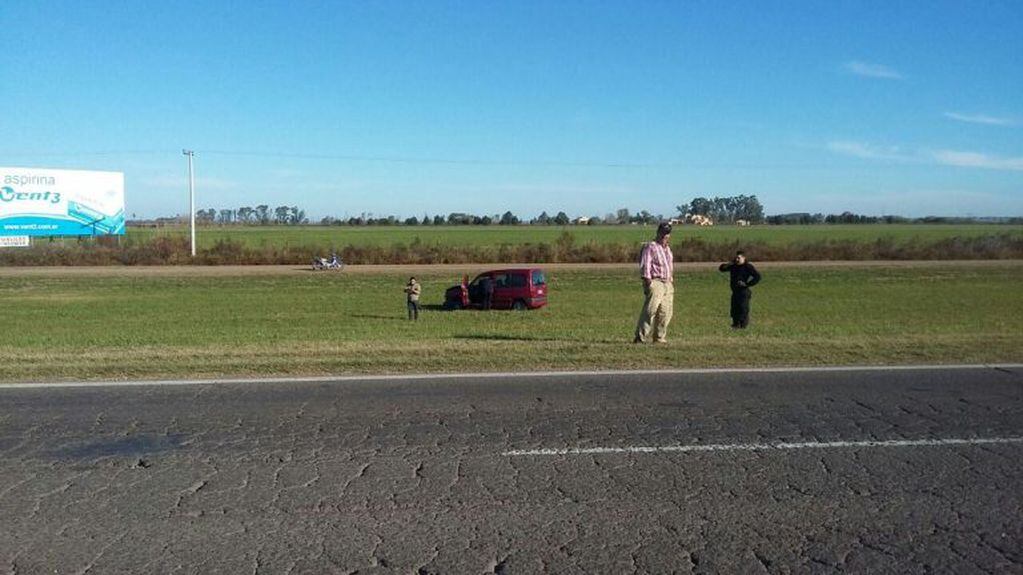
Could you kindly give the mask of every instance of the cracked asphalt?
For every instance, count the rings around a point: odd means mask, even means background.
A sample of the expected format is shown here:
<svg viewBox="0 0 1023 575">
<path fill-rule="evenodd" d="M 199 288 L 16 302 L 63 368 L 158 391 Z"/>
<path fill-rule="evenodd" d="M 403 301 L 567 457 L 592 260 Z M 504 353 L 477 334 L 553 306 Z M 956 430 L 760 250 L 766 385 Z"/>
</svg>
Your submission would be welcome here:
<svg viewBox="0 0 1023 575">
<path fill-rule="evenodd" d="M 0 389 L 0 573 L 638 573 L 1023 572 L 1023 447 L 1021 443 L 816 449 L 507 456 L 506 451 L 554 448 L 1023 437 L 1023 369 L 1010 368 L 832 372 L 600 375 L 168 386 Z"/>
</svg>

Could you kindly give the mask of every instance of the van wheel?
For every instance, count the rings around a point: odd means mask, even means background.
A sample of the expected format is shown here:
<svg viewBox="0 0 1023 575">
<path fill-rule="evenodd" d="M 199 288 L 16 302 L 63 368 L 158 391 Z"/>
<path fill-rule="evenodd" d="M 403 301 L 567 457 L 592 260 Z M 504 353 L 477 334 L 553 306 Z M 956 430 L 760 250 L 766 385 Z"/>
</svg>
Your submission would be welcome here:
<svg viewBox="0 0 1023 575">
<path fill-rule="evenodd" d="M 522 300 L 517 300 L 512 304 L 512 309 L 516 311 L 525 311 L 526 309 L 526 305 L 524 301 Z"/>
</svg>

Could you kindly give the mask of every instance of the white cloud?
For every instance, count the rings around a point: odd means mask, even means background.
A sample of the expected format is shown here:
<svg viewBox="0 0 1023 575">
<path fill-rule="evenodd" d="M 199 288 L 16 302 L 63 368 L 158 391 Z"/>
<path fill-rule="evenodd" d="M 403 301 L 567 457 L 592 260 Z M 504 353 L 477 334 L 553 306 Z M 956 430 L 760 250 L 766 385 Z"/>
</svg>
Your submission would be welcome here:
<svg viewBox="0 0 1023 575">
<path fill-rule="evenodd" d="M 1004 158 L 976 152 L 948 150 L 938 150 L 932 153 L 934 160 L 941 164 L 954 166 L 998 170 L 1023 171 L 1023 157 Z"/>
<path fill-rule="evenodd" d="M 1001 157 L 978 152 L 951 150 L 946 149 L 929 151 L 924 149 L 915 151 L 906 151 L 897 146 L 881 146 L 855 141 L 832 141 L 827 143 L 827 148 L 837 154 L 864 159 L 909 163 L 926 163 L 960 167 L 1008 171 L 1023 171 L 1023 157 Z"/>
<path fill-rule="evenodd" d="M 878 146 L 860 142 L 852 141 L 832 141 L 827 144 L 828 149 L 836 153 L 844 155 L 866 159 L 875 159 L 904 162 L 915 160 L 912 156 L 905 154 L 898 146 Z"/>
<path fill-rule="evenodd" d="M 900 80 L 903 79 L 903 75 L 894 69 L 884 65 L 867 63 L 858 61 L 851 61 L 844 64 L 844 69 L 849 73 L 859 76 L 872 78 Z"/>
<path fill-rule="evenodd" d="M 964 114 L 956 112 L 945 112 L 944 116 L 951 119 L 963 122 L 988 125 L 1005 126 L 1012 126 L 1018 123 L 1014 120 L 1010 118 L 988 116 L 984 114 Z"/>
</svg>

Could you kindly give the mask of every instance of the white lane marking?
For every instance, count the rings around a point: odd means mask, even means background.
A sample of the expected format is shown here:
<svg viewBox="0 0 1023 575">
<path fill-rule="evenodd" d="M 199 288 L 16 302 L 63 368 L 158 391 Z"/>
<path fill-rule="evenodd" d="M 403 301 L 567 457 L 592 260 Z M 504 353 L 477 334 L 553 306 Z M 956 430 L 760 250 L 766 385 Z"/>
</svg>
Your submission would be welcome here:
<svg viewBox="0 0 1023 575">
<path fill-rule="evenodd" d="M 702 368 L 651 370 L 614 370 L 494 372 L 417 374 L 363 375 L 288 377 L 139 380 L 81 381 L 31 382 L 0 383 L 0 389 L 40 388 L 113 387 L 214 385 L 221 384 L 300 383 L 335 383 L 379 381 L 478 380 L 521 378 L 588 377 L 603 376 L 674 375 L 788 373 L 880 372 L 944 370 L 1023 369 L 1023 364 L 1007 363 L 1003 364 L 939 364 L 872 366 L 827 366 L 740 368 Z"/>
<path fill-rule="evenodd" d="M 506 451 L 502 455 L 510 457 L 527 456 L 587 455 L 633 453 L 645 453 L 755 451 L 846 448 L 872 448 L 973 445 L 1004 444 L 1016 444 L 1023 443 L 1023 437 L 999 437 L 995 438 L 956 438 L 913 440 L 886 440 L 780 443 L 748 444 L 702 444 L 663 446 L 642 446 L 574 448 L 521 450 Z"/>
</svg>

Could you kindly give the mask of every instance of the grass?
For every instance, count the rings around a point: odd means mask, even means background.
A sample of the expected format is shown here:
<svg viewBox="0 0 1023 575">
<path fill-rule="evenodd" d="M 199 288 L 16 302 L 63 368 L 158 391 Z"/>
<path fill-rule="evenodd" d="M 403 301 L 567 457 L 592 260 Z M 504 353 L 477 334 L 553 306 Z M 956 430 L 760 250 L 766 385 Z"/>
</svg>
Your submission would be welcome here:
<svg viewBox="0 0 1023 575">
<path fill-rule="evenodd" d="M 651 238 L 655 232 L 652 226 L 394 226 L 390 227 L 308 226 L 254 226 L 202 227 L 197 230 L 198 248 L 210 248 L 219 240 L 232 240 L 249 247 L 314 247 L 320 249 L 340 248 L 350 245 L 362 247 L 410 244 L 417 240 L 425 244 L 449 246 L 467 245 L 482 246 L 516 245 L 528 243 L 554 243 L 566 231 L 573 235 L 577 244 L 593 242 L 600 244 L 638 244 Z M 824 241 L 874 242 L 880 239 L 890 239 L 896 242 L 931 242 L 955 237 L 970 238 L 1006 233 L 1023 236 L 1023 225 L 964 224 L 894 224 L 882 225 L 756 226 L 745 228 L 722 226 L 704 228 L 685 226 L 676 229 L 675 239 L 696 238 L 715 243 L 750 242 L 777 246 Z M 131 227 L 128 231 L 128 241 L 144 242 L 158 236 L 179 236 L 187 234 L 187 227 L 153 228 Z"/>
<path fill-rule="evenodd" d="M 177 277 L 46 277 L 23 276 L 0 278 L 5 338 L 0 343 L 0 380 L 34 380 L 515 370 L 661 368 L 717 366 L 1009 362 L 1023 361 L 1023 331 L 1017 326 L 1023 307 L 1017 288 L 1023 278 L 1023 264 L 1011 262 L 977 266 L 938 264 L 924 268 L 874 267 L 850 268 L 776 267 L 765 270 L 765 282 L 754 290 L 752 330 L 737 333 L 729 330 L 727 280 L 716 272 L 687 272 L 679 280 L 668 346 L 635 346 L 628 344 L 642 297 L 631 271 L 551 271 L 551 306 L 534 312 L 448 312 L 426 309 L 418 325 L 405 321 L 402 289 L 406 274 L 297 274 L 293 276 Z M 425 305 L 440 304 L 441 292 L 457 278 L 435 273 L 422 275 Z"/>
</svg>

